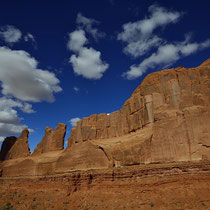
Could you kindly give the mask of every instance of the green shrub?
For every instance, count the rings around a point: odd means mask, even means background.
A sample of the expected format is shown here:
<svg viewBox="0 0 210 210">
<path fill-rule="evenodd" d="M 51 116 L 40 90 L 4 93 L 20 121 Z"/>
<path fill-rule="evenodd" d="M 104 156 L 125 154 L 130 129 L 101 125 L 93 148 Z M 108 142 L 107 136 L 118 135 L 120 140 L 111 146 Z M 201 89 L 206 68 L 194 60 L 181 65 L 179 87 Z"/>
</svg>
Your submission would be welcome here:
<svg viewBox="0 0 210 210">
<path fill-rule="evenodd" d="M 150 204 L 151 207 L 154 207 L 154 203 L 152 201 Z"/>
</svg>

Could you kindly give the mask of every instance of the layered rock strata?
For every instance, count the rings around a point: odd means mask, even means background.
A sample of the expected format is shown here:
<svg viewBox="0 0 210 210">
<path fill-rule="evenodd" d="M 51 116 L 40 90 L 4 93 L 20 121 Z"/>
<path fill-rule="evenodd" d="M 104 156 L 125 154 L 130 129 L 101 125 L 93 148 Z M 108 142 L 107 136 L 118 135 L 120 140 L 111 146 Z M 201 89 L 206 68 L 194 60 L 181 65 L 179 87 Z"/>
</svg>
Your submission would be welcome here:
<svg viewBox="0 0 210 210">
<path fill-rule="evenodd" d="M 134 92 L 119 111 L 114 112 L 109 115 L 105 114 L 94 115 L 84 118 L 77 123 L 77 126 L 72 129 L 71 134 L 68 140 L 68 147 L 63 151 L 63 142 L 65 134 L 65 124 L 60 124 L 54 131 L 50 128 L 46 128 L 44 137 L 31 156 L 2 162 L 0 168 L 2 171 L 2 176 L 25 175 L 45 175 L 61 173 L 77 170 L 98 169 L 143 164 L 188 161 L 201 161 L 206 159 L 210 159 L 210 59 L 198 67 L 188 69 L 181 67 L 174 69 L 169 69 L 153 73 L 147 76 L 142 83 Z"/>
<path fill-rule="evenodd" d="M 71 137 L 69 139 L 69 145 L 75 144 L 79 142 L 88 141 L 103 148 L 111 161 L 112 159 L 114 165 L 124 165 L 157 162 L 202 160 L 210 157 L 210 61 L 209 59 L 200 66 L 196 68 L 187 69 L 183 67 L 176 68 L 153 73 L 147 76 L 142 83 L 134 92 L 119 111 L 114 112 L 109 115 L 104 114 L 94 115 L 83 119 L 78 122 L 76 127 L 72 129 Z"/>
</svg>

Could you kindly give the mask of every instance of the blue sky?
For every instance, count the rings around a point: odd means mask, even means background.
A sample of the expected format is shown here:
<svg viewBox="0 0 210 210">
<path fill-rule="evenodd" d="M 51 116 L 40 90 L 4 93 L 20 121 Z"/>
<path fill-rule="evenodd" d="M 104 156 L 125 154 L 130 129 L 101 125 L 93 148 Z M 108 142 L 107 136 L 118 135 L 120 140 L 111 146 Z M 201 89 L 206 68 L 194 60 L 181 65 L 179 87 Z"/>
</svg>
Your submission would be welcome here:
<svg viewBox="0 0 210 210">
<path fill-rule="evenodd" d="M 42 1 L 38 0 L 32 1 L 21 0 L 17 1 L 8 0 L 0 2 L 0 142 L 5 136 L 18 135 L 25 126 L 32 130 L 28 139 L 32 151 L 41 140 L 44 135 L 44 127 L 49 126 L 54 129 L 59 122 L 66 123 L 68 132 L 65 138 L 69 137 L 72 126 L 78 118 L 86 117 L 96 113 L 109 113 L 119 109 L 145 77 L 149 73 L 166 68 L 171 68 L 180 66 L 191 67 L 196 67 L 209 58 L 210 52 L 210 3 L 206 0 L 198 1 L 181 1 L 173 0 L 169 1 L 129 0 L 103 0 L 99 1 L 93 0 L 86 1 L 78 0 Z"/>
</svg>

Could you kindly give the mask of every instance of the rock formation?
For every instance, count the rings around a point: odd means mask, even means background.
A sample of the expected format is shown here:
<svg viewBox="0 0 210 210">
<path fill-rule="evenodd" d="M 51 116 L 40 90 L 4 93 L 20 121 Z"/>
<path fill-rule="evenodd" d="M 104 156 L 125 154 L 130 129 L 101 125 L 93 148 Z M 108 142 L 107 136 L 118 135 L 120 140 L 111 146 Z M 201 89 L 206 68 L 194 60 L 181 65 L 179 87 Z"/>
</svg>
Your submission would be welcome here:
<svg viewBox="0 0 210 210">
<path fill-rule="evenodd" d="M 95 114 L 89 117 L 85 117 L 77 123 L 77 126 L 72 129 L 71 134 L 68 140 L 68 147 L 62 151 L 66 126 L 60 123 L 54 131 L 48 127 L 45 130 L 45 135 L 42 141 L 38 145 L 31 156 L 22 160 L 17 160 L 14 164 L 4 161 L 0 167 L 2 170 L 2 176 L 10 176 L 13 174 L 41 175 L 61 173 L 77 170 L 98 169 L 143 164 L 188 161 L 201 161 L 206 159 L 210 159 L 210 58 L 198 67 L 186 69 L 182 67 L 155 72 L 147 76 L 142 83 L 125 103 L 120 110 L 114 112 L 109 115 L 105 114 Z"/>
<path fill-rule="evenodd" d="M 62 123 L 59 123 L 55 129 L 54 132 L 50 127 L 46 127 L 45 130 L 45 135 L 42 140 L 37 146 L 34 151 L 32 155 L 35 155 L 44 153 L 53 151 L 62 150 L 64 147 L 64 140 L 66 132 L 66 125 Z"/>
<path fill-rule="evenodd" d="M 28 136 L 29 132 L 27 128 L 25 128 L 22 132 L 20 136 L 18 138 L 14 137 L 7 137 L 4 141 L 2 145 L 1 152 L 0 154 L 1 160 L 5 160 L 14 159 L 22 157 L 26 157 L 30 155 L 30 151 L 28 143 Z"/>
<path fill-rule="evenodd" d="M 78 122 L 76 127 L 72 129 L 71 136 L 69 139 L 69 146 L 81 142 L 88 141 L 103 148 L 106 153 L 109 154 L 109 159 L 113 161 L 113 165 L 128 165 L 144 163 L 175 161 L 182 161 L 201 160 L 210 157 L 210 59 L 197 68 L 186 69 L 182 67 L 162 71 L 153 73 L 147 76 L 139 87 L 134 92 L 119 111 L 114 112 L 109 115 L 104 114 L 94 115 L 83 119 Z"/>
<path fill-rule="evenodd" d="M 13 136 L 9 137 L 5 138 L 5 139 L 2 144 L 1 148 L 0 157 L 0 161 L 2 161 L 10 158 L 8 158 L 8 153 L 10 150 L 12 146 L 13 146 L 17 139 L 15 136 Z"/>
</svg>

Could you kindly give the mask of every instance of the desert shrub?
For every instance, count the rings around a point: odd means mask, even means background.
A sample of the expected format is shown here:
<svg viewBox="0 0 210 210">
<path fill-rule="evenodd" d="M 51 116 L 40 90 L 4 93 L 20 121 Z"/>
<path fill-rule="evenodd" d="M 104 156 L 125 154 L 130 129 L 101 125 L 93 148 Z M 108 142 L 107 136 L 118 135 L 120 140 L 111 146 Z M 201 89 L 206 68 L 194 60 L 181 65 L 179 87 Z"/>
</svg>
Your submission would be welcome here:
<svg viewBox="0 0 210 210">
<path fill-rule="evenodd" d="M 154 207 L 154 203 L 152 201 L 150 204 L 150 207 Z"/>
</svg>

